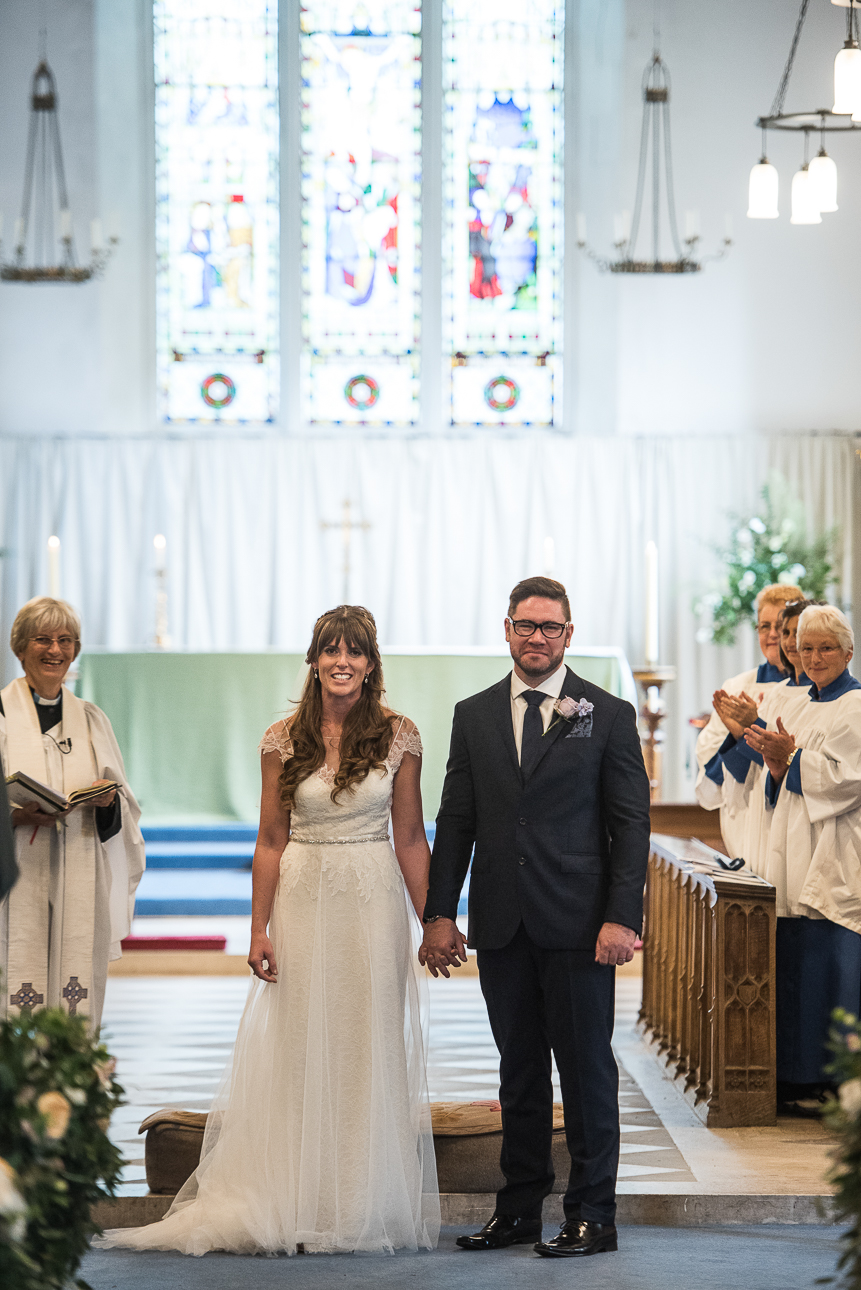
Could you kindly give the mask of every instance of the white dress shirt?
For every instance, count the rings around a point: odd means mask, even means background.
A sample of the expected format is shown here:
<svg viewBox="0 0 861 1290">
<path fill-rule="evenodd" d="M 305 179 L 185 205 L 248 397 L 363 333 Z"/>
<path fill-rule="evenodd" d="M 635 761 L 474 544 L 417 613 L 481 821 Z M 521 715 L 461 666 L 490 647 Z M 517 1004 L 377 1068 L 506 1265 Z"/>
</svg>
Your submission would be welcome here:
<svg viewBox="0 0 861 1290">
<path fill-rule="evenodd" d="M 511 677 L 511 708 L 513 729 L 518 758 L 520 762 L 523 725 L 525 713 L 528 705 L 523 696 L 524 692 L 534 689 L 543 693 L 547 696 L 539 706 L 545 733 L 553 717 L 553 705 L 560 695 L 566 673 L 566 665 L 563 661 L 559 668 L 549 677 L 538 686 L 531 687 L 521 680 L 513 670 Z"/>
</svg>

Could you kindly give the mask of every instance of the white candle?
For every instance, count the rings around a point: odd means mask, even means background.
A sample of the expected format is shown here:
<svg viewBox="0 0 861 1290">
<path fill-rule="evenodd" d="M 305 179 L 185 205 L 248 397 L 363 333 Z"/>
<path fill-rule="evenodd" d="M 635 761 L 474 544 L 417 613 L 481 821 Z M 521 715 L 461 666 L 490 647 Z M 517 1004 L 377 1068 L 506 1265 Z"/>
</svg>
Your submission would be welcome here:
<svg viewBox="0 0 861 1290">
<path fill-rule="evenodd" d="M 16 218 L 15 225 L 14 241 L 16 249 L 23 248 L 25 235 L 25 225 L 23 217 L 20 216 Z"/>
<path fill-rule="evenodd" d="M 153 546 L 155 551 L 156 567 L 157 570 L 163 570 L 165 567 L 166 537 L 162 534 L 156 534 L 153 540 Z"/>
<path fill-rule="evenodd" d="M 585 215 L 581 211 L 577 215 L 577 231 L 578 245 L 582 246 L 585 245 L 587 238 L 587 228 Z"/>
<path fill-rule="evenodd" d="M 70 210 L 66 209 L 61 209 L 60 214 L 60 240 L 71 240 L 72 236 L 72 223 Z"/>
<path fill-rule="evenodd" d="M 685 241 L 692 241 L 700 238 L 700 214 L 698 210 L 687 210 L 685 213 Z"/>
<path fill-rule="evenodd" d="M 727 242 L 731 242 L 733 235 L 733 222 L 731 213 L 726 213 L 724 217 L 724 237 Z"/>
<path fill-rule="evenodd" d="M 648 541 L 646 548 L 646 600 L 645 623 L 645 661 L 647 666 L 654 666 L 658 663 L 659 653 L 659 599 L 658 554 L 655 541 Z"/>
<path fill-rule="evenodd" d="M 4 226 L 4 215 L 2 211 L 0 211 L 0 241 L 2 241 Z"/>
<path fill-rule="evenodd" d="M 59 598 L 60 590 L 60 571 L 59 567 L 61 543 L 57 536 L 53 535 L 48 538 L 48 574 L 49 596 L 55 599 Z"/>
<path fill-rule="evenodd" d="M 91 222 L 90 228 L 91 232 L 91 247 L 93 252 L 97 252 L 101 250 L 103 246 L 103 238 L 102 223 L 99 218 L 95 218 Z"/>
<path fill-rule="evenodd" d="M 548 536 L 544 538 L 543 547 L 543 554 L 544 572 L 545 576 L 551 577 L 554 575 L 555 563 L 555 542 L 552 536 Z"/>
<path fill-rule="evenodd" d="M 631 211 L 624 211 L 614 216 L 614 240 L 616 245 L 627 243 L 630 237 L 631 231 Z"/>
</svg>

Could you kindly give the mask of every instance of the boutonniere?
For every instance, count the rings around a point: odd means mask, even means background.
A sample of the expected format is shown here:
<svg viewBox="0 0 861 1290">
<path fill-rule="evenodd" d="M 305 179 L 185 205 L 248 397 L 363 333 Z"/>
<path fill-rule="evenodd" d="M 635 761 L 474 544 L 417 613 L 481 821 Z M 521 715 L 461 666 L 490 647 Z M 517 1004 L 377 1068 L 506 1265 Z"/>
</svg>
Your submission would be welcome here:
<svg viewBox="0 0 861 1290">
<path fill-rule="evenodd" d="M 553 706 L 553 711 L 558 714 L 558 718 L 549 725 L 545 734 L 554 728 L 560 721 L 573 722 L 588 718 L 591 725 L 591 715 L 595 705 L 585 699 L 576 700 L 567 696 L 558 699 Z"/>
</svg>

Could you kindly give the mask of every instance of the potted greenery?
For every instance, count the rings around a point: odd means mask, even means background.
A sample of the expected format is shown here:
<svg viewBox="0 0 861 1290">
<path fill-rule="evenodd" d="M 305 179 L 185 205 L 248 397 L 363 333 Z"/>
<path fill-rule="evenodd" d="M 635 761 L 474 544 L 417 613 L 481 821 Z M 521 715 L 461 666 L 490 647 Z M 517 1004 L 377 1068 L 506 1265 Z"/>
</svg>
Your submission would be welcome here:
<svg viewBox="0 0 861 1290">
<path fill-rule="evenodd" d="M 755 602 L 760 590 L 772 583 L 797 584 L 808 598 L 822 599 L 833 578 L 834 553 L 838 536 L 836 528 L 811 538 L 808 534 L 804 507 L 797 497 L 793 496 L 780 476 L 774 475 L 761 491 L 762 505 L 758 513 L 747 519 L 733 516 L 733 533 L 729 544 L 717 551 L 725 567 L 720 589 L 700 597 L 694 606 L 695 613 L 708 622 L 697 634 L 697 640 L 723 645 L 734 645 L 739 627 L 744 623 L 756 623 Z"/>
<path fill-rule="evenodd" d="M 22 1290 L 63 1290 L 71 1285 L 86 1288 L 84 1280 L 74 1279 L 92 1234 L 99 1230 L 90 1217 L 94 1202 L 113 1196 L 122 1165 L 121 1153 L 106 1135 L 112 1113 L 122 1100 L 122 1090 L 113 1078 L 114 1062 L 103 1044 L 89 1033 L 87 1017 L 71 1016 L 59 1009 L 44 1009 L 31 1013 L 25 1011 L 0 1023 L 0 1285 Z"/>
</svg>

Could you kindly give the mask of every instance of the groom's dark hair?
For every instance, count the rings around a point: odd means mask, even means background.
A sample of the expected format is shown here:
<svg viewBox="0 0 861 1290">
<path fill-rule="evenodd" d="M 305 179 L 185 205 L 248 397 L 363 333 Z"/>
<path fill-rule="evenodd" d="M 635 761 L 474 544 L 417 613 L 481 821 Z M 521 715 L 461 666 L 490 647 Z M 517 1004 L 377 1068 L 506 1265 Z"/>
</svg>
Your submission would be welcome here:
<svg viewBox="0 0 861 1290">
<path fill-rule="evenodd" d="M 550 578 L 542 576 L 535 576 L 523 580 L 516 585 L 510 595 L 508 616 L 513 617 L 519 604 L 530 597 L 540 597 L 557 601 L 561 604 L 566 622 L 571 620 L 570 606 L 565 587 L 560 583 Z"/>
</svg>

